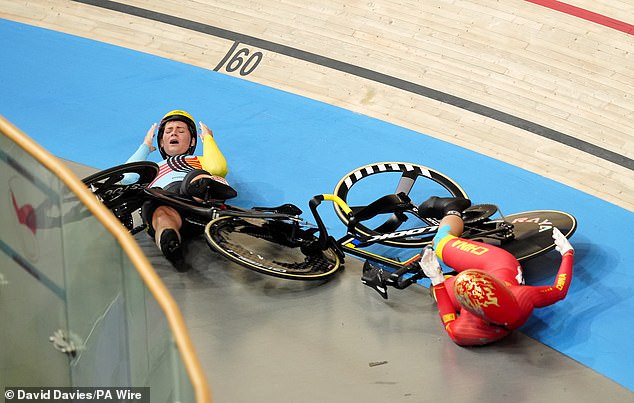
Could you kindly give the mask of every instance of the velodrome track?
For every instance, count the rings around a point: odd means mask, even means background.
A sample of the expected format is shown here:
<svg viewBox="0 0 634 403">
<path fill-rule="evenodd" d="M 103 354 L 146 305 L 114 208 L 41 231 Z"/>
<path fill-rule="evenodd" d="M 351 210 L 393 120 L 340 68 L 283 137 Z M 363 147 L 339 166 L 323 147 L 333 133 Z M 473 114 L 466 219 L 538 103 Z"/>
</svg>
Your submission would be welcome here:
<svg viewBox="0 0 634 403">
<path fill-rule="evenodd" d="M 578 250 L 575 282 L 567 300 L 542 311 L 519 334 L 497 346 L 483 349 L 459 349 L 446 338 L 423 288 L 408 290 L 385 303 L 358 283 L 358 265 L 350 263 L 344 277 L 318 288 L 286 283 L 253 275 L 210 259 L 205 247 L 194 243 L 195 271 L 183 276 L 169 270 L 157 255 L 153 260 L 183 306 L 208 369 L 215 396 L 221 401 L 246 401 L 257 394 L 274 399 L 275 395 L 317 401 L 356 398 L 367 394 L 381 401 L 442 397 L 450 387 L 455 401 L 471 401 L 474 393 L 489 401 L 506 401 L 510 395 L 529 402 L 556 395 L 562 401 L 611 396 L 611 401 L 632 401 L 632 353 L 625 347 L 634 333 L 627 315 L 632 309 L 632 280 L 627 277 L 633 256 L 617 227 L 632 228 L 631 183 L 632 130 L 620 132 L 621 148 L 610 146 L 622 158 L 611 161 L 595 156 L 597 170 L 589 169 L 577 148 L 565 149 L 575 170 L 556 171 L 559 144 L 513 127 L 509 132 L 530 138 L 525 145 L 538 144 L 539 157 L 531 154 L 514 166 L 433 137 L 423 130 L 412 130 L 274 89 L 242 79 L 116 47 L 3 21 L 1 42 L 15 50 L 13 62 L 3 68 L 11 79 L 6 85 L 1 112 L 56 155 L 92 168 L 103 168 L 120 163 L 134 150 L 148 127 L 170 108 L 182 107 L 210 125 L 230 162 L 230 181 L 240 190 L 239 203 L 260 205 L 291 201 L 303 206 L 311 195 L 330 190 L 343 174 L 360 165 L 381 160 L 413 161 L 434 167 L 457 179 L 477 201 L 502 200 L 508 211 L 539 208 L 555 208 L 573 212 L 582 223 L 572 242 Z M 503 125 L 489 117 L 476 125 L 473 111 L 452 108 L 457 137 L 470 129 L 482 135 L 480 139 L 454 141 L 480 152 L 489 139 L 480 127 Z M 396 102 L 399 97 L 384 88 L 370 97 L 373 87 L 364 85 L 366 104 L 331 103 L 358 111 L 365 104 L 375 117 L 381 99 Z M 602 99 L 614 95 L 616 105 L 632 114 L 632 102 L 605 88 Z M 304 81 L 294 64 L 277 60 L 293 80 Z M 326 88 L 335 75 L 312 76 L 314 85 Z M 533 264 L 554 267 L 557 256 L 548 256 Z M 611 75 L 626 74 L 632 56 L 623 56 L 624 68 Z M 629 36 L 606 29 L 600 32 L 612 40 L 614 35 Z M 367 362 L 384 360 L 387 364 L 370 368 Z M 587 177 L 587 184 L 574 187 L 582 174 Z M 492 390 L 490 384 L 496 380 L 507 386 Z M 452 95 L 455 88 L 434 82 Z M 548 161 L 531 165 L 530 158 L 543 158 Z M 532 280 L 549 280 L 547 271 Z M 492 156 L 505 160 L 503 148 Z M 486 94 L 475 94 L 487 105 Z M 448 113 L 438 105 L 438 116 Z M 149 255 L 156 252 L 145 241 Z M 267 52 L 269 59 L 284 58 Z M 263 62 L 256 72 L 268 70 Z M 358 98 L 356 92 L 349 90 L 350 98 Z M 603 183 L 599 178 L 604 171 L 607 178 Z M 67 10 L 79 5 L 68 2 Z M 601 28 L 584 26 L 594 32 Z"/>
</svg>

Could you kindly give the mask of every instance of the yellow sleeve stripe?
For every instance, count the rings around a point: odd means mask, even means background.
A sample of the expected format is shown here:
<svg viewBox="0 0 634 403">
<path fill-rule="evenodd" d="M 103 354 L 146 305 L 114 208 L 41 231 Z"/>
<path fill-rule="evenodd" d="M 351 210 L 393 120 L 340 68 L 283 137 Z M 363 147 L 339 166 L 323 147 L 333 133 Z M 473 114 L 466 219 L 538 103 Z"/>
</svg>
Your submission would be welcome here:
<svg viewBox="0 0 634 403">
<path fill-rule="evenodd" d="M 448 324 L 447 323 L 455 320 L 456 318 L 456 317 L 455 313 L 450 313 L 442 316 L 442 321 L 444 324 Z"/>
<path fill-rule="evenodd" d="M 444 247 L 449 241 L 454 239 L 458 237 L 452 235 L 448 235 L 444 237 L 438 242 L 438 243 L 435 249 L 435 252 L 437 256 L 441 259 L 442 259 L 442 252 Z"/>
</svg>

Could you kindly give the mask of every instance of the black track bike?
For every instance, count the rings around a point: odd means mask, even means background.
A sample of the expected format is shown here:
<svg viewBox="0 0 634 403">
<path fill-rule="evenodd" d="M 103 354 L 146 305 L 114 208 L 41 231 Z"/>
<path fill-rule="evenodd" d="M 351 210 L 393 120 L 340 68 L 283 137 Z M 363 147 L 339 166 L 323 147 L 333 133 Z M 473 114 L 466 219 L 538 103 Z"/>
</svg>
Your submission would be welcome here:
<svg viewBox="0 0 634 403">
<path fill-rule="evenodd" d="M 210 248 L 244 267 L 266 274 L 287 279 L 310 280 L 326 279 L 342 267 L 343 255 L 332 238 L 325 237 L 325 242 L 315 235 L 319 229 L 303 220 L 301 209 L 291 203 L 275 207 L 255 207 L 248 209 L 237 207 L 218 200 L 212 200 L 202 203 L 156 188 L 147 187 L 158 174 L 158 165 L 152 162 L 143 161 L 125 164 L 101 171 L 82 180 L 95 195 L 132 234 L 146 229 L 139 212 L 144 202 L 152 199 L 174 208 L 188 221 L 203 232 Z"/>
</svg>

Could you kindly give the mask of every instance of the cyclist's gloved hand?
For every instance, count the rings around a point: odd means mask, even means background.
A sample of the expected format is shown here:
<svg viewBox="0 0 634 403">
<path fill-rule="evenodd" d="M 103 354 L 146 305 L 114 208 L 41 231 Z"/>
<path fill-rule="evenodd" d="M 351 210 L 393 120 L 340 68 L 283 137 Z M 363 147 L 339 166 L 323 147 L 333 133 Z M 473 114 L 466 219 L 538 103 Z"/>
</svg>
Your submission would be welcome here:
<svg viewBox="0 0 634 403">
<path fill-rule="evenodd" d="M 153 144 L 157 126 L 157 123 L 154 123 L 148 130 L 144 139 L 144 143 L 148 146 L 150 152 L 152 152 L 156 150 L 156 148 Z"/>
<path fill-rule="evenodd" d="M 445 278 L 439 263 L 431 246 L 426 246 L 421 253 L 421 259 L 419 264 L 422 269 L 424 273 L 431 281 L 432 285 L 440 284 L 444 282 Z"/>
<path fill-rule="evenodd" d="M 562 256 L 569 251 L 575 251 L 571 245 L 566 237 L 559 231 L 557 227 L 553 227 L 553 231 L 552 236 L 554 240 L 555 244 L 555 249 L 560 252 Z"/>
</svg>

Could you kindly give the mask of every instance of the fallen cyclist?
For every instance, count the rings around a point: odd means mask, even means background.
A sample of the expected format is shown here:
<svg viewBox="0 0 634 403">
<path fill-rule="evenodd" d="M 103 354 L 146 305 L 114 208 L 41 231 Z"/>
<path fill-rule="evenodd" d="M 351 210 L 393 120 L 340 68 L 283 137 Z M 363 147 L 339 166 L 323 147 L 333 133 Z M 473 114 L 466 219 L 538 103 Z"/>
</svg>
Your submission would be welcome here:
<svg viewBox="0 0 634 403">
<path fill-rule="evenodd" d="M 147 161 L 149 154 L 157 149 L 153 144 L 155 134 L 158 149 L 163 159 L 158 163 L 159 169 L 158 175 L 148 187 L 159 187 L 165 190 L 200 202 L 210 200 L 224 200 L 235 197 L 237 193 L 224 178 L 228 171 L 225 158 L 219 149 L 208 126 L 200 122 L 200 137 L 203 142 L 203 156 L 194 156 L 198 135 L 195 122 L 190 114 L 182 110 L 174 110 L 167 113 L 158 124 L 154 123 L 147 132 L 143 142 L 136 151 L 126 162 Z M 181 272 L 189 268 L 185 263 L 182 249 L 182 232 L 187 230 L 185 221 L 179 211 L 156 200 L 149 200 L 142 206 L 142 217 L 147 227 L 147 232 L 154 240 L 166 258 Z"/>
<path fill-rule="evenodd" d="M 426 276 L 430 278 L 434 297 L 437 302 L 440 317 L 448 334 L 455 343 L 462 346 L 484 345 L 499 340 L 524 324 L 535 308 L 545 307 L 565 298 L 572 279 L 574 249 L 566 238 L 557 228 L 553 228 L 553 237 L 557 251 L 563 256 L 554 284 L 546 286 L 526 286 L 524 282 L 521 265 L 512 254 L 495 246 L 471 240 L 460 238 L 464 228 L 462 212 L 471 205 L 469 199 L 432 197 L 420 206 L 420 212 L 429 217 L 441 219 L 438 232 L 433 241 L 433 249 L 430 245 L 424 249 L 419 263 Z M 436 256 L 457 272 L 456 276 L 445 277 Z"/>
</svg>

